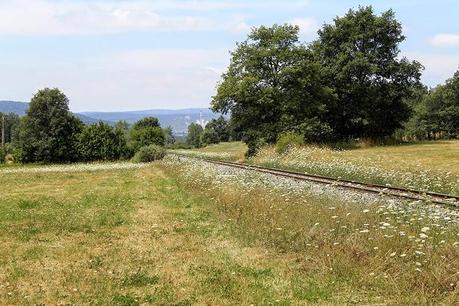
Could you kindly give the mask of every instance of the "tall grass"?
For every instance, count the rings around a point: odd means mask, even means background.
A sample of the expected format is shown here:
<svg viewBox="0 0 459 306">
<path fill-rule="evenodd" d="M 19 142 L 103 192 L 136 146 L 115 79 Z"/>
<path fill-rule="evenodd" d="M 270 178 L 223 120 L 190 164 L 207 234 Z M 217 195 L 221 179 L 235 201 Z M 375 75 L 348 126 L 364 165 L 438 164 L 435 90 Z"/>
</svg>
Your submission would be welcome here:
<svg viewBox="0 0 459 306">
<path fill-rule="evenodd" d="M 335 150 L 323 147 L 310 146 L 294 147 L 282 154 L 277 153 L 275 147 L 269 146 L 261 150 L 256 156 L 251 158 L 248 162 L 269 167 L 285 169 L 349 180 L 410 188 L 426 191 L 431 191 L 459 195 L 459 173 L 453 172 L 448 169 L 436 169 L 428 164 L 424 164 L 411 160 L 408 156 L 406 159 L 400 158 L 394 159 L 390 152 L 374 154 L 370 151 L 366 154 L 361 154 L 357 151 Z"/>
<path fill-rule="evenodd" d="M 222 221 L 230 224 L 232 233 L 252 247 L 262 246 L 277 252 L 283 253 L 285 258 L 296 259 L 295 269 L 299 269 L 302 278 L 297 287 L 291 282 L 292 296 L 297 298 L 306 291 L 310 302 L 345 303 L 422 304 L 459 304 L 459 235 L 458 218 L 453 219 L 449 213 L 418 203 L 403 203 L 388 199 L 367 198 L 344 200 L 345 194 L 338 195 L 318 194 L 309 186 L 277 179 L 265 175 L 249 173 L 224 167 L 212 166 L 192 160 L 177 162 L 169 160 L 167 167 L 171 172 L 180 174 L 181 182 L 190 191 L 212 197 L 215 201 L 214 210 L 219 214 Z"/>
</svg>

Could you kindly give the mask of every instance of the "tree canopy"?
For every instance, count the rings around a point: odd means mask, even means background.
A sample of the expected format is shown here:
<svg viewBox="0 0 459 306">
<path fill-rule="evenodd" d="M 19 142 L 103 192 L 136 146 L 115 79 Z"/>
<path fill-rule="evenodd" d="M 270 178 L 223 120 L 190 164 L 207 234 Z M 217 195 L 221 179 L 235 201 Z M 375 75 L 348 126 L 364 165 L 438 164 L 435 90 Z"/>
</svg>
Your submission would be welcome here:
<svg viewBox="0 0 459 306">
<path fill-rule="evenodd" d="M 371 7 L 361 7 L 357 10 L 349 10 L 345 16 L 336 18 L 332 24 L 326 24 L 318 32 L 319 38 L 313 45 L 315 55 L 320 64 L 324 69 L 328 86 L 333 89 L 337 97 L 336 101 L 328 106 L 327 120 L 337 135 L 341 137 L 374 137 L 389 136 L 407 120 L 410 114 L 408 105 L 405 103 L 419 83 L 422 67 L 418 62 L 410 61 L 405 58 L 399 58 L 400 49 L 398 45 L 406 39 L 402 34 L 402 26 L 395 18 L 394 12 L 390 9 L 379 16 L 375 15 Z"/>
<path fill-rule="evenodd" d="M 281 132 L 294 129 L 305 134 L 310 138 L 318 138 L 325 130 L 327 134 L 330 129 L 322 119 L 329 101 L 333 99 L 332 92 L 322 84 L 322 77 L 321 68 L 314 60 L 313 53 L 303 44 L 299 42 L 299 28 L 291 25 L 275 25 L 271 27 L 262 26 L 253 30 L 246 41 L 238 44 L 236 50 L 232 52 L 230 65 L 218 87 L 217 92 L 212 101 L 212 110 L 231 114 L 235 124 L 234 128 L 242 130 L 246 141 L 249 145 L 249 150 L 254 150 L 255 144 L 260 138 L 268 142 L 274 142 Z"/>
<path fill-rule="evenodd" d="M 129 146 L 134 152 L 138 151 L 142 147 L 152 145 L 164 146 L 165 141 L 165 137 L 164 132 L 161 128 L 158 119 L 154 117 L 148 117 L 139 121 L 134 124 L 130 131 L 129 138 Z"/>
<path fill-rule="evenodd" d="M 78 138 L 78 147 L 80 156 L 82 160 L 87 161 L 116 160 L 126 156 L 127 148 L 126 139 L 122 129 L 118 127 L 114 128 L 106 123 L 100 122 L 99 123 L 85 126 Z"/>
<path fill-rule="evenodd" d="M 429 92 L 415 108 L 415 112 L 413 117 L 408 124 L 408 131 L 413 133 L 417 139 L 455 138 L 459 136 L 459 71 L 457 71 L 451 79 L 447 80 L 445 84 L 438 86 Z"/>
<path fill-rule="evenodd" d="M 17 145 L 19 159 L 23 162 L 44 162 L 49 163 L 54 162 L 58 163 L 75 161 L 78 157 L 77 145 L 77 136 L 82 128 L 82 122 L 70 113 L 68 105 L 69 101 L 67 97 L 58 88 L 52 89 L 47 88 L 37 92 L 31 100 L 27 114 L 21 121 Z"/>
</svg>

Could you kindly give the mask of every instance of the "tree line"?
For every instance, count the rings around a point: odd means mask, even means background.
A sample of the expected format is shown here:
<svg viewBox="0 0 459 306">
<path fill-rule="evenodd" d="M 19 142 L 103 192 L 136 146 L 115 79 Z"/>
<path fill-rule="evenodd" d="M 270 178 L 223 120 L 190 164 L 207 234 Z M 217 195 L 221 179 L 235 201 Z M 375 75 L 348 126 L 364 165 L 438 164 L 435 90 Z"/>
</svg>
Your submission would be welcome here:
<svg viewBox="0 0 459 306">
<path fill-rule="evenodd" d="M 83 161 L 109 161 L 132 158 L 138 152 L 142 152 L 148 155 L 155 156 L 161 155 L 165 144 L 174 141 L 171 128 L 162 129 L 157 118 L 149 117 L 143 119 L 130 126 L 125 121 L 120 121 L 113 126 L 101 121 L 95 124 L 86 125 L 69 111 L 69 99 L 58 89 L 45 88 L 34 95 L 30 103 L 26 116 L 20 118 L 14 114 L 5 114 L 5 136 L 7 145 L 6 150 L 1 150 L 0 163 L 4 160 L 6 153 L 11 154 L 16 162 L 29 163 L 63 163 Z M 144 161 L 142 157 L 136 157 L 140 161 Z"/>
<path fill-rule="evenodd" d="M 213 144 L 217 144 L 221 142 L 236 141 L 240 141 L 242 136 L 241 133 L 236 132 L 231 122 L 227 120 L 222 116 L 218 117 L 220 118 L 210 120 L 204 127 L 198 123 L 191 123 L 188 127 L 188 131 L 186 141 L 187 146 L 191 148 L 198 148 Z"/>
<path fill-rule="evenodd" d="M 231 114 L 231 123 L 249 146 L 249 154 L 253 154 L 263 144 L 276 142 L 281 135 L 287 133 L 297 133 L 310 142 L 333 142 L 361 138 L 382 139 L 396 135 L 402 139 L 432 139 L 459 136 L 459 72 L 444 84 L 428 91 L 420 81 L 423 66 L 419 63 L 400 56 L 399 44 L 405 40 L 400 23 L 391 9 L 377 16 L 371 7 L 360 7 L 356 10 L 349 10 L 345 16 L 335 18 L 332 23 L 324 25 L 318 32 L 318 39 L 308 44 L 299 41 L 299 27 L 288 25 L 261 26 L 253 29 L 246 40 L 238 44 L 232 53 L 229 67 L 223 75 L 211 104 L 214 111 Z"/>
<path fill-rule="evenodd" d="M 372 7 L 359 7 L 323 26 L 318 32 L 318 38 L 310 44 L 299 41 L 299 27 L 288 25 L 261 26 L 253 29 L 246 40 L 238 44 L 232 53 L 229 67 L 223 75 L 211 104 L 212 110 L 226 115 L 212 120 L 204 127 L 196 123 L 189 125 L 186 143 L 178 146 L 195 148 L 224 141 L 242 140 L 248 144 L 248 154 L 254 154 L 263 144 L 276 143 L 281 137 L 319 143 L 339 142 L 362 138 L 412 140 L 459 138 L 459 71 L 442 85 L 429 89 L 420 82 L 423 66 L 419 63 L 400 56 L 399 44 L 405 40 L 400 22 L 396 20 L 394 12 L 389 10 L 379 15 L 374 13 Z M 175 141 L 171 128 L 161 128 L 157 118 L 148 117 L 130 126 L 120 121 L 113 126 L 103 122 L 86 126 L 68 110 L 69 99 L 57 89 L 46 88 L 38 92 L 32 99 L 26 117 L 20 118 L 13 114 L 4 115 L 7 150 L 0 150 L 0 154 L 12 153 L 18 162 L 66 162 L 128 159 L 141 150 L 147 156 L 160 156 L 164 153 L 157 148 L 141 149 L 152 145 L 160 147 L 171 146 Z"/>
</svg>

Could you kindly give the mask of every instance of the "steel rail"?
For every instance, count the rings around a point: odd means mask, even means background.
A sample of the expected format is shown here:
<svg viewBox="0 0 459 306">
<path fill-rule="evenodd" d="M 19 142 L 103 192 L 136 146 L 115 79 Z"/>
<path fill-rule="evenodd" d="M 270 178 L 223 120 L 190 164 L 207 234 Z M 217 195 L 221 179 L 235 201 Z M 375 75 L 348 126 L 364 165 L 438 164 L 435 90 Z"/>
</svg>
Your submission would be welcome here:
<svg viewBox="0 0 459 306">
<path fill-rule="evenodd" d="M 399 187 L 387 186 L 377 184 L 360 182 L 349 180 L 337 179 L 325 176 L 301 173 L 287 170 L 266 167 L 248 164 L 217 160 L 202 157 L 173 153 L 170 154 L 186 158 L 192 158 L 215 164 L 220 165 L 271 174 L 277 176 L 289 178 L 303 181 L 307 181 L 355 190 L 363 192 L 367 192 L 377 194 L 412 200 L 419 200 L 426 201 L 437 204 L 446 205 L 456 208 L 459 208 L 459 196 L 426 191 L 421 191 L 413 189 Z"/>
</svg>

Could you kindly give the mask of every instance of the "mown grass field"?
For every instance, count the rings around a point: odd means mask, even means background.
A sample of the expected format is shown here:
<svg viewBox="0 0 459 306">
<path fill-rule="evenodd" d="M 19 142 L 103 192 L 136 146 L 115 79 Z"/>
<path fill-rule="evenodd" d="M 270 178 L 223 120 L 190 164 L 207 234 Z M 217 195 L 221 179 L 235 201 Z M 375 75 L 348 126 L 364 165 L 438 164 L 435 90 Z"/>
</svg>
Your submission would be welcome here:
<svg viewBox="0 0 459 306">
<path fill-rule="evenodd" d="M 128 305 L 165 304 L 179 305 L 200 304 L 232 305 L 237 304 L 269 304 L 278 305 L 301 304 L 439 304 L 458 304 L 459 258 L 459 231 L 456 223 L 443 214 L 427 214 L 422 210 L 394 207 L 391 203 L 369 201 L 363 198 L 357 203 L 334 197 L 310 195 L 307 189 L 292 190 L 288 185 L 259 185 L 267 180 L 234 173 L 225 174 L 198 162 L 168 160 L 150 165 L 114 164 L 91 170 L 94 165 L 40 167 L 0 173 L 0 242 L 0 305 L 59 304 Z"/>
<path fill-rule="evenodd" d="M 459 140 L 418 143 L 394 146 L 372 146 L 346 150 L 335 150 L 324 147 L 310 146 L 305 146 L 298 148 L 292 148 L 285 153 L 278 154 L 274 146 L 265 147 L 255 156 L 245 161 L 251 163 L 271 167 L 358 181 L 362 182 L 396 186 L 459 195 Z M 212 146 L 208 148 L 193 150 L 187 154 L 237 161 L 241 161 L 243 154 L 247 149 L 243 143 L 235 142 Z"/>
</svg>

